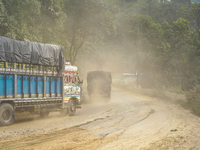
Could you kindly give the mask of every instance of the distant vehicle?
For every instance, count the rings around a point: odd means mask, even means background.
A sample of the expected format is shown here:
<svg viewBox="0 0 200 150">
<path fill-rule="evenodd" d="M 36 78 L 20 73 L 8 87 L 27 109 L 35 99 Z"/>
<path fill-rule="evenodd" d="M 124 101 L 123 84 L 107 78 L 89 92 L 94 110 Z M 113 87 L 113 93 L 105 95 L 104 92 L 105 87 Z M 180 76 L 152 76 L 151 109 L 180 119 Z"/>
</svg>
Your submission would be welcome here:
<svg viewBox="0 0 200 150">
<path fill-rule="evenodd" d="M 102 71 L 92 71 L 87 74 L 87 88 L 90 101 L 99 97 L 102 98 L 109 100 L 111 97 L 111 89 L 112 79 L 111 74 L 110 72 Z"/>
<path fill-rule="evenodd" d="M 70 63 L 65 61 L 64 55 L 61 47 L 57 45 L 39 43 L 35 42 L 23 41 L 18 41 L 3 37 L 0 36 L 0 125 L 9 125 L 13 123 L 15 119 L 15 112 L 19 112 L 28 111 L 32 113 L 37 113 L 43 117 L 48 116 L 49 112 L 54 111 L 59 111 L 63 114 L 75 115 L 76 109 L 81 107 L 81 99 L 82 81 L 80 81 L 77 72 L 77 67 L 70 65 Z"/>
<path fill-rule="evenodd" d="M 122 76 L 122 80 L 126 82 L 126 81 L 130 81 L 128 82 L 132 81 L 136 81 L 137 79 L 137 74 L 131 73 L 123 73 Z"/>
</svg>

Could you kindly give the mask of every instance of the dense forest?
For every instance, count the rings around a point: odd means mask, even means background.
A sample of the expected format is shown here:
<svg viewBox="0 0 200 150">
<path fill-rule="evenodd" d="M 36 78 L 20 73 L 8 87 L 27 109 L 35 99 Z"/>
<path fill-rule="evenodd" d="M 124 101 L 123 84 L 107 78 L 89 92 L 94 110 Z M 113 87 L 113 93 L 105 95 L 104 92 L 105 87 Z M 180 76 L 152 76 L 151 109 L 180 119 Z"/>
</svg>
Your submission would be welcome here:
<svg viewBox="0 0 200 150">
<path fill-rule="evenodd" d="M 140 79 L 140 83 L 143 87 L 154 88 L 160 88 L 164 87 L 176 91 L 188 91 L 199 85 L 200 81 L 200 14 L 200 4 L 192 2 L 188 0 L 99 0 L 0 0 L 0 35 L 19 40 L 25 40 L 56 44 L 61 45 L 64 51 L 66 57 L 71 63 L 79 66 L 80 70 L 101 69 L 106 69 L 116 73 L 128 72 L 137 73 Z"/>
</svg>

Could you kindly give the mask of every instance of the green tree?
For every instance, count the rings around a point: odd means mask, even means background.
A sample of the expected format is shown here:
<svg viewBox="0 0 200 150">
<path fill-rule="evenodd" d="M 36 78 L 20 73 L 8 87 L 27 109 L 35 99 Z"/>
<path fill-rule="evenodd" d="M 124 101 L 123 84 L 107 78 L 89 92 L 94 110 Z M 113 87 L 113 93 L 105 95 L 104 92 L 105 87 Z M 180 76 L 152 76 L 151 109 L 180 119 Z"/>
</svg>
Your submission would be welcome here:
<svg viewBox="0 0 200 150">
<path fill-rule="evenodd" d="M 38 29 L 36 29 L 37 33 L 38 36 L 42 38 L 39 40 L 45 43 L 51 43 L 63 45 L 64 48 L 66 45 L 64 39 L 67 37 L 65 37 L 63 32 L 65 27 L 64 28 L 64 23 L 66 19 L 66 15 L 64 11 L 63 10 L 64 5 L 63 0 L 37 0 L 39 1 L 41 5 L 41 10 L 40 8 L 41 13 L 40 17 L 36 20 L 37 26 Z"/>
<path fill-rule="evenodd" d="M 9 30 L 7 21 L 8 17 L 7 16 L 7 12 L 2 1 L 3 0 L 0 0 L 0 33 L 1 35 L 5 35 L 8 31 Z"/>
<path fill-rule="evenodd" d="M 186 5 L 182 7 L 182 10 L 181 15 L 187 19 L 189 21 L 192 28 L 193 29 L 197 31 L 200 37 L 200 15 L 199 17 L 200 9 L 200 4 L 191 4 L 190 6 Z"/>
<path fill-rule="evenodd" d="M 30 39 L 31 37 L 29 29 L 30 26 L 34 24 L 34 18 L 38 17 L 40 13 L 40 3 L 36 0 L 30 0 L 32 1 L 26 0 L 20 0 L 16 1 L 10 0 L 2 0 L 2 4 L 4 5 L 5 11 L 6 12 L 7 12 L 6 16 L 6 20 L 5 20 L 8 25 L 7 28 L 6 33 L 3 34 L 3 35 L 17 39 L 22 40 L 26 39 Z"/>
<path fill-rule="evenodd" d="M 67 50 L 69 51 L 68 55 L 69 59 L 72 64 L 75 64 L 77 57 L 78 54 L 83 47 L 83 45 L 86 41 L 90 42 L 90 39 L 93 43 L 97 42 L 102 41 L 104 35 L 107 35 L 112 33 L 115 29 L 115 19 L 114 12 L 117 12 L 116 8 L 112 6 L 112 3 L 107 0 L 102 1 L 92 0 L 81 0 L 83 1 L 75 0 L 69 0 L 65 1 L 65 6 L 64 10 L 67 15 L 66 26 L 66 32 L 68 46 Z"/>
</svg>

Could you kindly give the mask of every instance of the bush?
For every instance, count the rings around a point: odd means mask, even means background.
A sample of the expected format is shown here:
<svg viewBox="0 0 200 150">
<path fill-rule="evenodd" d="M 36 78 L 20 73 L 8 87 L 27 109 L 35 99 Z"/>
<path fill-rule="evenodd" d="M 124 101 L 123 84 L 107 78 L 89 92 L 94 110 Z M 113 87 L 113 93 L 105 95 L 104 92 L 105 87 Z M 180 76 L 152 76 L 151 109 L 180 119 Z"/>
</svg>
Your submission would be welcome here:
<svg viewBox="0 0 200 150">
<path fill-rule="evenodd" d="M 200 116 L 200 85 L 198 85 L 194 87 L 194 89 L 186 93 L 187 104 L 190 109 L 191 109 L 193 113 L 199 116 Z"/>
</svg>

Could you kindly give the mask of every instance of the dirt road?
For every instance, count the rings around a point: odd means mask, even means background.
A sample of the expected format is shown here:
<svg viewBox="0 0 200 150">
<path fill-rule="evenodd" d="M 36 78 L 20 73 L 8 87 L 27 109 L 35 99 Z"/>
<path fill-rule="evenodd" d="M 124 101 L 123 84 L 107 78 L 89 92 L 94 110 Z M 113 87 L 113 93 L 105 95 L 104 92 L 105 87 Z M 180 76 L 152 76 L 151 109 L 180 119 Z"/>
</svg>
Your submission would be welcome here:
<svg viewBox="0 0 200 150">
<path fill-rule="evenodd" d="M 16 123 L 10 126 L 4 127 L 0 127 L 0 149 L 12 150 L 17 149 L 23 150 L 30 149 L 41 149 L 58 150 L 62 149 L 67 150 L 71 149 L 84 150 L 96 150 L 94 149 L 103 150 L 133 150 L 137 149 L 146 150 L 153 150 L 157 149 L 166 150 L 166 149 L 173 150 L 195 150 L 200 149 L 200 119 L 177 105 L 166 102 L 165 101 L 139 95 L 129 92 L 122 91 L 118 89 L 114 89 L 112 93 L 112 100 L 108 103 L 84 104 L 81 109 L 77 111 L 76 115 L 72 117 L 60 117 L 59 113 L 52 113 L 48 118 L 44 119 L 29 115 L 22 120 L 18 119 Z"/>
</svg>

